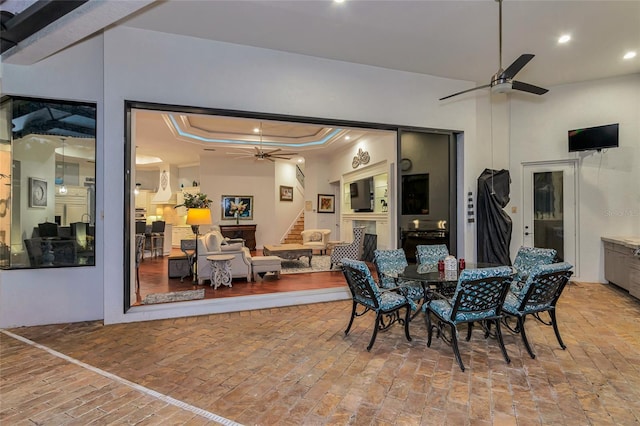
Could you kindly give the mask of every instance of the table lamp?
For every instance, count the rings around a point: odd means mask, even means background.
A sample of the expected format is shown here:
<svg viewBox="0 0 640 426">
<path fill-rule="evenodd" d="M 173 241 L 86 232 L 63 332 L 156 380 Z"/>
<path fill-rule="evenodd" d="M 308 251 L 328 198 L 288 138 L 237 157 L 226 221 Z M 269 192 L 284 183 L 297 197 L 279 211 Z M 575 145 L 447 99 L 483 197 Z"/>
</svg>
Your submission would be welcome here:
<svg viewBox="0 0 640 426">
<path fill-rule="evenodd" d="M 195 254 L 194 269 L 194 281 L 197 281 L 198 277 L 197 265 L 198 255 L 198 247 L 199 225 L 209 225 L 212 223 L 210 209 L 206 208 L 188 208 L 187 213 L 186 224 L 191 225 L 193 231 L 196 236 Z"/>
</svg>

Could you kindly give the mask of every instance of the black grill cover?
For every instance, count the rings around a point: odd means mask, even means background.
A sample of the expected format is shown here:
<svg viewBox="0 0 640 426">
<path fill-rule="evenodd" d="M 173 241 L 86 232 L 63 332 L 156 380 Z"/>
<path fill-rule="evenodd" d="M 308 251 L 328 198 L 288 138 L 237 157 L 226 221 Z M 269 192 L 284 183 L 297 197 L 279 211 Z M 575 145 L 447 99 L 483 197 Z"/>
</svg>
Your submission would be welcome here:
<svg viewBox="0 0 640 426">
<path fill-rule="evenodd" d="M 488 263 L 500 265 L 511 265 L 509 248 L 512 230 L 512 220 L 503 209 L 509 203 L 510 183 L 510 175 L 508 170 L 495 170 L 485 169 L 478 179 L 477 202 L 477 257 L 479 263 Z"/>
</svg>

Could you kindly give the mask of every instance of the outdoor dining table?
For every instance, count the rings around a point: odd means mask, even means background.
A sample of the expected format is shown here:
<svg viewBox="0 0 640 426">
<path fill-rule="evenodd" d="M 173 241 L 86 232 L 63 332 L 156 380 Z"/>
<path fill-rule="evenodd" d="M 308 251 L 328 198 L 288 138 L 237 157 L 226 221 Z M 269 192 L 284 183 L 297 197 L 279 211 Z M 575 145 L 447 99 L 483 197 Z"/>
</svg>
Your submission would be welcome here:
<svg viewBox="0 0 640 426">
<path fill-rule="evenodd" d="M 462 269 L 458 269 L 451 271 L 438 271 L 436 264 L 432 265 L 409 264 L 402 272 L 394 275 L 394 278 L 417 281 L 421 283 L 424 289 L 425 295 L 430 294 L 432 299 L 436 295 L 433 291 L 442 296 L 449 297 L 453 296 Z M 467 263 L 465 269 L 485 268 L 498 266 L 499 265 L 484 263 Z"/>
</svg>

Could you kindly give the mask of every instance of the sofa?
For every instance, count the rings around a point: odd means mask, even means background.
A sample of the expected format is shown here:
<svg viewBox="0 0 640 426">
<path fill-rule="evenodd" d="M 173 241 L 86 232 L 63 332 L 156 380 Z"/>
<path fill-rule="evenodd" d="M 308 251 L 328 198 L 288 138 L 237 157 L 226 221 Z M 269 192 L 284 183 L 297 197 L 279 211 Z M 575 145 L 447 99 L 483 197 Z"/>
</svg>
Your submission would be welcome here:
<svg viewBox="0 0 640 426">
<path fill-rule="evenodd" d="M 249 249 L 241 242 L 232 242 L 224 238 L 219 231 L 214 229 L 199 237 L 197 244 L 198 251 L 197 264 L 198 283 L 201 284 L 206 280 L 210 279 L 211 269 L 211 265 L 206 256 L 225 254 L 234 255 L 234 257 L 231 261 L 231 268 L 232 278 L 244 278 L 250 283 L 252 274 L 251 265 L 251 255 Z"/>
<path fill-rule="evenodd" d="M 319 250 L 320 254 L 324 254 L 326 251 L 330 233 L 331 235 L 331 230 L 327 229 L 306 229 L 301 232 L 302 240 L 302 245 L 310 248 L 313 250 Z"/>
</svg>

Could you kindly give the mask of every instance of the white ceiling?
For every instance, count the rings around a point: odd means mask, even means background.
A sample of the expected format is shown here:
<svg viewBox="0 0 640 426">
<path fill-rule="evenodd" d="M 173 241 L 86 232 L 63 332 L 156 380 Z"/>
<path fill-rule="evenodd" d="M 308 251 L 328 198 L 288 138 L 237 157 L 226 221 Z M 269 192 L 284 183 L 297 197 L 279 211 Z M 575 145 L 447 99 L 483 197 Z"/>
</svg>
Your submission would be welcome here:
<svg viewBox="0 0 640 426">
<path fill-rule="evenodd" d="M 96 26 L 119 25 L 291 52 L 399 70 L 472 81 L 479 85 L 487 84 L 499 67 L 498 40 L 498 4 L 495 0 L 439 1 L 413 0 L 347 0 L 341 4 L 328 0 L 267 1 L 140 0 L 123 2 L 119 0 L 91 1 L 71 14 L 2 55 L 6 63 L 34 63 L 97 30 Z M 631 60 L 622 60 L 624 53 L 630 50 L 640 51 L 640 1 L 535 1 L 503 0 L 503 69 L 523 53 L 534 53 L 536 57 L 524 67 L 515 79 L 548 88 L 560 84 L 597 79 L 640 72 L 640 55 Z M 557 38 L 564 33 L 571 33 L 572 39 L 568 44 L 558 45 Z"/>
<path fill-rule="evenodd" d="M 2 55 L 3 63 L 33 63 L 71 44 L 104 27 L 121 25 L 259 47 L 469 81 L 486 84 L 498 68 L 498 3 L 494 0 L 437 1 L 419 0 L 346 0 L 342 5 L 329 0 L 250 1 L 154 0 L 92 0 Z M 532 1 L 503 0 L 503 56 L 504 68 L 524 52 L 537 55 L 518 75 L 519 79 L 542 87 L 640 72 L 640 56 L 626 61 L 621 58 L 628 49 L 640 52 L 640 0 L 615 1 L 611 0 Z M 557 38 L 563 33 L 570 33 L 573 41 L 564 45 L 557 45 Z"/>
<path fill-rule="evenodd" d="M 127 26 L 265 48 L 469 81 L 486 84 L 498 69 L 498 4 L 495 0 L 439 1 L 407 1 L 347 0 L 341 4 L 330 1 L 172 1 L 154 5 L 122 24 Z M 503 62 L 504 68 L 524 52 L 537 55 L 518 75 L 519 79 L 542 87 L 640 72 L 640 56 L 629 62 L 621 58 L 627 50 L 640 50 L 640 1 L 528 1 L 504 0 L 503 5 Z M 572 34 L 572 41 L 565 45 L 557 45 L 558 36 L 565 33 Z"/>
</svg>

